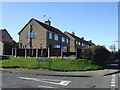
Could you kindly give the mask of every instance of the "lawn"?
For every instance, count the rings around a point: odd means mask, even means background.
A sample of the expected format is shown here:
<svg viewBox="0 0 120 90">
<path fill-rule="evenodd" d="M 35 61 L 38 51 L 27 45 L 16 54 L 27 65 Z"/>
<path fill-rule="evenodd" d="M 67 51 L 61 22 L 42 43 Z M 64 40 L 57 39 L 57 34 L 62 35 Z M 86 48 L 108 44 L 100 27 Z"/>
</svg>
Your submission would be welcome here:
<svg viewBox="0 0 120 90">
<path fill-rule="evenodd" d="M 19 57 L 15 58 L 16 57 L 11 57 L 11 58 L 0 61 L 0 64 L 2 61 L 2 65 L 0 67 L 7 68 L 20 68 L 35 69 L 41 69 L 45 70 L 60 71 L 79 71 L 83 70 L 81 71 L 92 70 L 101 69 L 101 67 L 97 65 L 95 65 L 92 61 L 84 59 L 77 59 L 73 60 L 63 59 L 58 58 L 60 59 L 52 59 L 52 62 L 50 64 L 50 69 L 49 67 L 49 63 L 47 62 L 40 62 L 40 65 L 39 64 L 39 63 L 38 63 L 36 58 L 23 58 Z"/>
</svg>

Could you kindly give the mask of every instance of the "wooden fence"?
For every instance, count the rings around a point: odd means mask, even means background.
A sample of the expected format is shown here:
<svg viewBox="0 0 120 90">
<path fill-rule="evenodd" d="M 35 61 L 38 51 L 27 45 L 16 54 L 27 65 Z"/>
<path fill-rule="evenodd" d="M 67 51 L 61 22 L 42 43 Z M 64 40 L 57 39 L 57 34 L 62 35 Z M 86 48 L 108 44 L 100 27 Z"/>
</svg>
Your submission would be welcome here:
<svg viewBox="0 0 120 90">
<path fill-rule="evenodd" d="M 46 49 L 22 49 L 16 48 L 12 48 L 12 56 L 17 57 L 17 56 L 24 57 L 47 57 L 56 56 L 60 57 L 61 55 L 61 57 L 69 55 L 67 54 L 69 53 L 65 53 L 61 52 L 61 49 L 59 48 L 60 49 L 56 48 L 48 49 L 50 48 Z"/>
</svg>

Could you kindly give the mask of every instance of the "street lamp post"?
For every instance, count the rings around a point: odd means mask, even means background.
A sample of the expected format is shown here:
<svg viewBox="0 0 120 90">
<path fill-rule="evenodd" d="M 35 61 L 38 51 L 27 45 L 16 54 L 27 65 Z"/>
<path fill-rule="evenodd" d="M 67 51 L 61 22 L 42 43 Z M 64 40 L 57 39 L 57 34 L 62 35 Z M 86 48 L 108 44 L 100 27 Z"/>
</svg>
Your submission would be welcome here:
<svg viewBox="0 0 120 90">
<path fill-rule="evenodd" d="M 115 46 L 115 42 L 119 42 L 120 41 L 115 41 L 113 42 L 114 48 L 114 52 L 116 48 Z"/>
</svg>

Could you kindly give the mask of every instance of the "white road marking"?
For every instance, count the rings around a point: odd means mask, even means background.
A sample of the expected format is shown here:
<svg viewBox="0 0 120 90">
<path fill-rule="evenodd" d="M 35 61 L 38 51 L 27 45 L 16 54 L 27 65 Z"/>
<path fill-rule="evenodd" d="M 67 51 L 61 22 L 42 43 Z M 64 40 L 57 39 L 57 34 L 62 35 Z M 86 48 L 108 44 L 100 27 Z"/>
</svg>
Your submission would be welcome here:
<svg viewBox="0 0 120 90">
<path fill-rule="evenodd" d="M 115 74 L 112 75 L 111 86 L 112 90 L 115 89 Z"/>
<path fill-rule="evenodd" d="M 38 85 L 38 87 L 43 88 L 58 88 L 56 87 L 44 86 Z"/>
<path fill-rule="evenodd" d="M 112 87 L 115 87 L 115 84 L 111 84 Z"/>
<path fill-rule="evenodd" d="M 33 78 L 23 77 L 19 77 L 20 79 L 29 80 L 38 81 L 52 84 L 61 85 L 66 86 L 72 81 L 59 80 L 46 79 L 42 79 L 38 78 L 37 80 L 37 78 Z M 59 82 L 54 82 L 57 81 Z"/>
<path fill-rule="evenodd" d="M 112 81 L 111 83 L 115 84 L 116 83 Z"/>
<path fill-rule="evenodd" d="M 115 79 L 112 78 L 112 82 L 113 80 L 115 83 Z"/>
<path fill-rule="evenodd" d="M 71 81 L 62 81 L 58 84 L 67 86 Z"/>
</svg>

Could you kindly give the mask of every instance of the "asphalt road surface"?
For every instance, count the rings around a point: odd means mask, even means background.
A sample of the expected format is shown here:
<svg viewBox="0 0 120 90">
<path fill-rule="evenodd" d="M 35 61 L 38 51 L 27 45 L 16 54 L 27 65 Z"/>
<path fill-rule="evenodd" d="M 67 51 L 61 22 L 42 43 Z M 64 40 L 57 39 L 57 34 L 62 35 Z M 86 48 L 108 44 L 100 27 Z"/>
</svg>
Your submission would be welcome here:
<svg viewBox="0 0 120 90">
<path fill-rule="evenodd" d="M 88 77 L 58 77 L 52 76 L 36 75 L 29 75 L 25 74 L 15 73 L 4 72 L 3 74 L 2 72 L 2 88 L 55 88 L 59 89 L 70 88 L 112 88 L 111 90 L 115 90 L 113 88 L 118 88 L 118 77 L 120 80 L 120 74 L 115 74 L 104 76 Z"/>
</svg>

